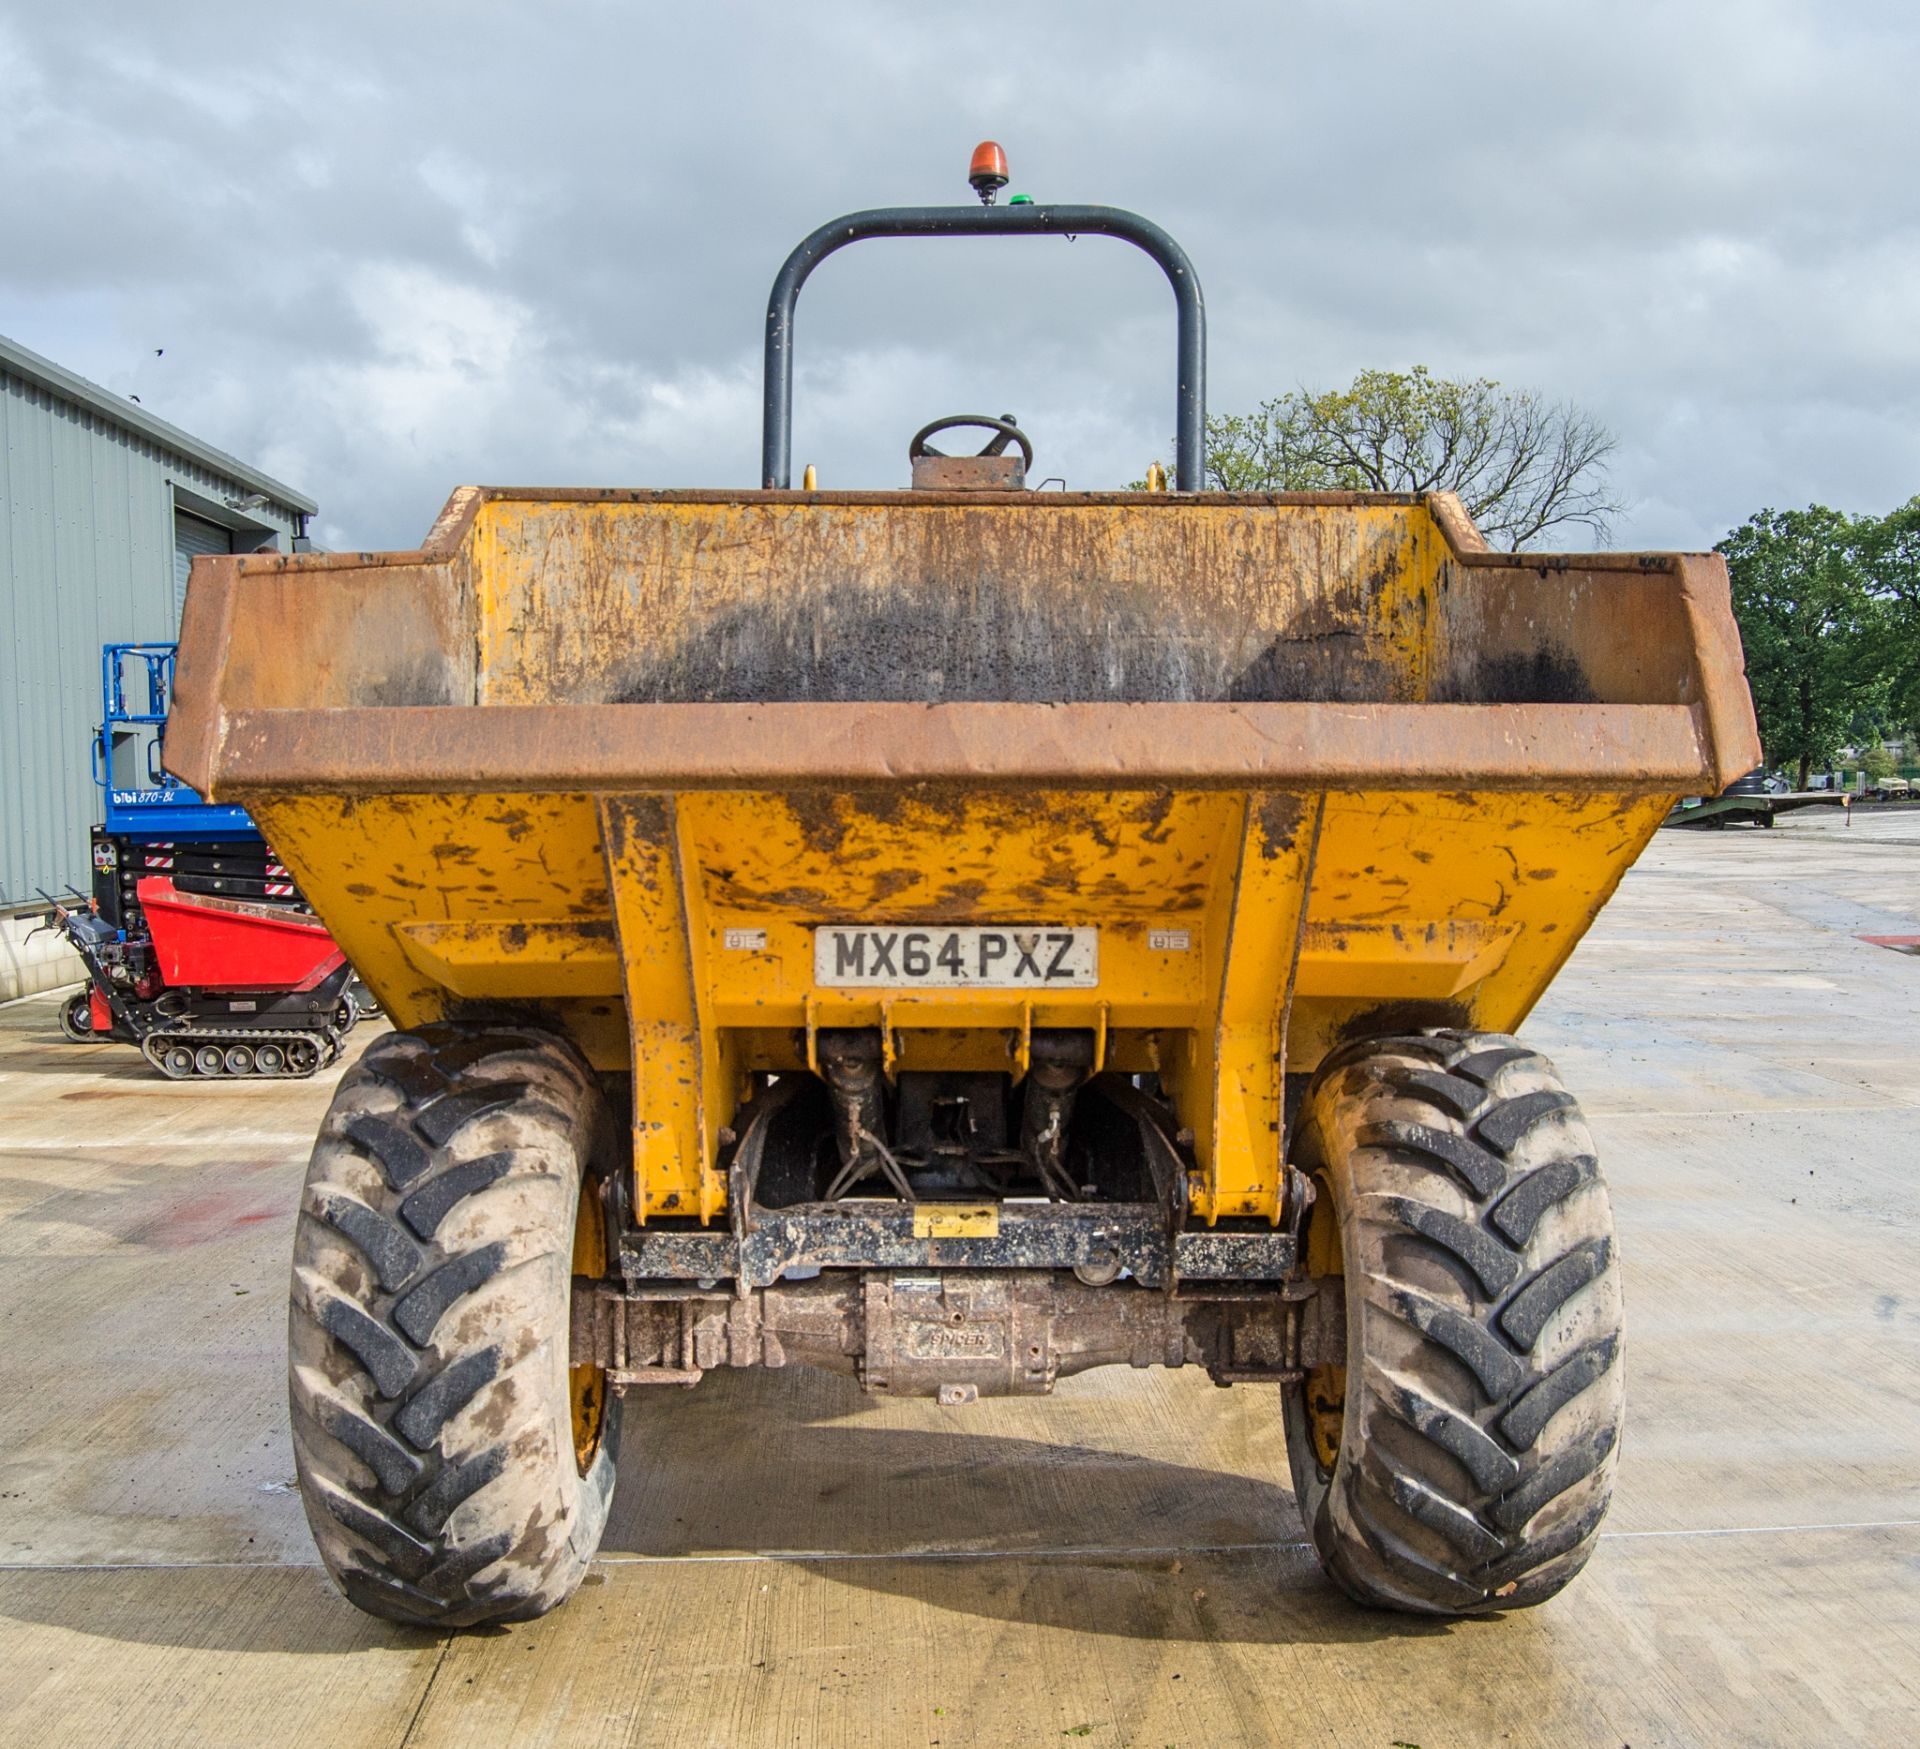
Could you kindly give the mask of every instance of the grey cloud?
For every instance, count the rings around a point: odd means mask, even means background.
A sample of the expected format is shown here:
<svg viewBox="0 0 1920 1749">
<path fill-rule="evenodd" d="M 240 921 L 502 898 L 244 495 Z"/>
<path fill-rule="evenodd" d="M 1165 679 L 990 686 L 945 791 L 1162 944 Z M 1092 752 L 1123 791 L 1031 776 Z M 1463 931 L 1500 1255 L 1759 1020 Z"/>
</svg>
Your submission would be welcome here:
<svg viewBox="0 0 1920 1749">
<path fill-rule="evenodd" d="M 984 134 L 1008 145 L 1017 189 L 1138 207 L 1183 238 L 1208 288 L 1216 408 L 1382 364 L 1485 373 L 1586 404 L 1620 433 L 1621 544 L 1704 544 L 1765 502 L 1885 508 L 1919 488 L 1915 78 L 1920 25 L 1902 4 L 1636 4 L 1578 9 L 1486 0 L 1460 7 L 1070 4 L 995 13 L 820 0 L 812 6 L 332 6 L 293 13 L 218 3 L 155 10 L 119 2 L 2 23 L 1 330 L 280 473 L 321 499 L 326 538 L 346 545 L 411 545 L 457 482 L 751 484 L 757 459 L 758 349 L 766 288 L 785 249 L 819 221 L 854 206 L 962 199 L 965 153 Z M 1075 244 L 877 244 L 824 266 L 803 300 L 796 449 L 836 483 L 898 483 L 905 437 L 937 412 L 1015 410 L 1037 435 L 1042 470 L 1084 486 L 1121 483 L 1168 443 L 1172 319 L 1155 270 L 1117 244 Z"/>
</svg>

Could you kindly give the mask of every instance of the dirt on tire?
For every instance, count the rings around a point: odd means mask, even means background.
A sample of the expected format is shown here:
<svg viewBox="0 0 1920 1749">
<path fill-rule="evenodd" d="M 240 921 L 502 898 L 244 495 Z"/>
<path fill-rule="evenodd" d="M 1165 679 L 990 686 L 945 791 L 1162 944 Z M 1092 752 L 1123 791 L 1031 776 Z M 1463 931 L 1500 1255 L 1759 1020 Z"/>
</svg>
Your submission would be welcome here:
<svg viewBox="0 0 1920 1749">
<path fill-rule="evenodd" d="M 1438 1032 L 1369 1041 L 1341 1050 L 1319 1069 L 1304 1101 L 1296 1161 L 1316 1182 L 1318 1229 L 1319 1255 L 1340 1260 L 1348 1324 L 1348 1364 L 1285 1387 L 1287 1439 L 1297 1498 L 1322 1566 L 1357 1601 L 1425 1614 L 1458 1615 L 1537 1604 L 1560 1590 L 1588 1560 L 1609 1502 L 1623 1416 L 1622 1299 L 1608 1199 L 1586 1123 L 1549 1061 L 1508 1035 Z M 1336 1419 L 1339 1443 L 1331 1467 L 1324 1459 Z"/>
<path fill-rule="evenodd" d="M 355 1605 L 389 1619 L 442 1628 L 530 1618 L 553 1608 L 580 1584 L 603 1531 L 614 1479 L 618 1408 L 611 1405 L 585 1468 L 576 1451 L 568 1379 L 568 1336 L 574 1230 L 584 1176 L 599 1170 L 611 1141 L 611 1122 L 600 1087 L 571 1045 L 547 1033 L 434 1027 L 379 1038 L 341 1082 L 312 1153 L 297 1226 L 289 1324 L 289 1378 L 293 1439 L 301 1492 L 316 1543 L 329 1571 Z"/>
</svg>

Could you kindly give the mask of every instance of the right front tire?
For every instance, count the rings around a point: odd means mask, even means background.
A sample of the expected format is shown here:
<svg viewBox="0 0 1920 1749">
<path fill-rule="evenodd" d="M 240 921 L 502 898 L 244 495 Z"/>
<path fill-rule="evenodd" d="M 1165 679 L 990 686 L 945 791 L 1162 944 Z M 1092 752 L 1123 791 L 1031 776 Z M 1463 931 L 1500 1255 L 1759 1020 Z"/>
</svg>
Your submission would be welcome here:
<svg viewBox="0 0 1920 1749">
<path fill-rule="evenodd" d="M 1344 1277 L 1347 1365 L 1317 1367 L 1283 1390 L 1287 1445 L 1298 1505 L 1326 1573 L 1358 1602 L 1419 1613 L 1454 1616 L 1531 1605 L 1552 1596 L 1586 1564 L 1608 1505 L 1622 1421 L 1621 1295 L 1608 1200 L 1584 1120 L 1549 1062 L 1508 1035 L 1442 1031 L 1359 1043 L 1329 1057 L 1307 1090 L 1296 1161 L 1317 1187 L 1304 1235 L 1307 1273 Z"/>
<path fill-rule="evenodd" d="M 601 1185 L 614 1149 L 611 1117 L 592 1073 L 567 1042 L 550 1034 L 435 1027 L 380 1038 L 342 1080 L 314 1146 L 298 1223 L 291 1295 L 289 1361 L 293 1440 L 302 1498 L 325 1566 L 353 1603 L 378 1616 L 437 1628 L 526 1619 L 549 1611 L 577 1588 L 602 1535 L 613 1486 L 619 1415 L 602 1374 L 568 1365 L 572 1276 L 605 1272 L 607 1235 Z"/>
</svg>

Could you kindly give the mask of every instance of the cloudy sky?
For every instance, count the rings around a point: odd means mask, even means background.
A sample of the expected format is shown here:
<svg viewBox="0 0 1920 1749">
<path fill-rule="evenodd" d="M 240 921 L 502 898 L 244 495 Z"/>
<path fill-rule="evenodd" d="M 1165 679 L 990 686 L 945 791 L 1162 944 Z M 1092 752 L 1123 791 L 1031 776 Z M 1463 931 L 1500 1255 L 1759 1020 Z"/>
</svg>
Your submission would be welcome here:
<svg viewBox="0 0 1920 1749">
<path fill-rule="evenodd" d="M 280 476 L 320 500 L 327 546 L 412 546 L 456 483 L 754 485 L 767 285 L 788 248 L 823 218 L 868 205 L 964 201 L 968 151 L 984 135 L 1006 145 L 1019 192 L 1142 210 L 1185 243 L 1208 295 L 1215 411 L 1378 366 L 1488 375 L 1588 407 L 1616 432 L 1617 546 L 1706 546 L 1755 508 L 1815 501 L 1881 511 L 1920 491 L 1920 17 L 1911 0 L 1663 0 L 1171 5 L 642 4 L 39 4 L 0 5 L 0 331 Z M 1038 472 L 1086 489 L 1121 484 L 1168 447 L 1172 415 L 1172 305 L 1155 267 L 1121 243 L 1020 240 L 868 243 L 823 266 L 801 302 L 794 452 L 832 486 L 904 485 L 906 437 L 937 413 L 1013 410 L 1038 441 Z"/>
</svg>

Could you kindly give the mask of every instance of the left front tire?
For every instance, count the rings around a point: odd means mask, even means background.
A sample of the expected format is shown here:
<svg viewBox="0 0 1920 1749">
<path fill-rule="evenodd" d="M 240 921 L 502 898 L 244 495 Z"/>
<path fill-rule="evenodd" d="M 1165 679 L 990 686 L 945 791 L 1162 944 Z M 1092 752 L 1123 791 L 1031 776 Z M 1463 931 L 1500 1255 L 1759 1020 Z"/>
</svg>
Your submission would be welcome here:
<svg viewBox="0 0 1920 1749">
<path fill-rule="evenodd" d="M 597 1081 L 570 1044 L 555 1035 L 439 1026 L 378 1039 L 340 1083 L 312 1155 L 297 1230 L 290 1312 L 289 1369 L 293 1439 L 302 1498 L 324 1564 L 352 1602 L 376 1616 L 435 1628 L 530 1619 L 556 1606 L 581 1583 L 602 1534 L 614 1485 L 619 1409 L 598 1369 L 570 1367 L 571 1278 L 605 1273 L 608 1241 L 601 1184 L 613 1155 L 612 1121 Z"/>
</svg>

